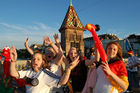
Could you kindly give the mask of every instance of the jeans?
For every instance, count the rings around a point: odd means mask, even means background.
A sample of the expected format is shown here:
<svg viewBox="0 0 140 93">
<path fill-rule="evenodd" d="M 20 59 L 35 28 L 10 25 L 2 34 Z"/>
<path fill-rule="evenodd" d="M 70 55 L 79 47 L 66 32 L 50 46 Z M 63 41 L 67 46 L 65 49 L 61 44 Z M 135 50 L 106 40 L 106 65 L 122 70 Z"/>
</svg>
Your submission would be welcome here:
<svg viewBox="0 0 140 93">
<path fill-rule="evenodd" d="M 134 72 L 128 71 L 128 75 L 129 85 L 128 90 L 131 91 L 132 91 L 133 88 L 138 88 L 139 84 L 138 72 Z"/>
</svg>

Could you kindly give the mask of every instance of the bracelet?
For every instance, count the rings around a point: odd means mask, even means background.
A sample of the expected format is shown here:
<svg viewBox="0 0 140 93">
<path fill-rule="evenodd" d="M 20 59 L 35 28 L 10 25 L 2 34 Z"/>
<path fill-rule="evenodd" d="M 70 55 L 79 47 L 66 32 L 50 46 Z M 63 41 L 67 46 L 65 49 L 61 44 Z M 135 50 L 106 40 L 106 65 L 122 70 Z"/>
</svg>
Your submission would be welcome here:
<svg viewBox="0 0 140 93">
<path fill-rule="evenodd" d="M 54 43 L 52 42 L 49 44 L 52 45 Z"/>
<path fill-rule="evenodd" d="M 66 76 L 69 76 L 71 74 L 69 73 L 65 73 Z"/>
<path fill-rule="evenodd" d="M 10 62 L 15 62 L 17 61 L 10 60 Z"/>
<path fill-rule="evenodd" d="M 88 68 L 91 68 L 91 66 L 88 66 Z"/>
<path fill-rule="evenodd" d="M 16 63 L 16 61 L 11 61 L 11 63 Z"/>
</svg>

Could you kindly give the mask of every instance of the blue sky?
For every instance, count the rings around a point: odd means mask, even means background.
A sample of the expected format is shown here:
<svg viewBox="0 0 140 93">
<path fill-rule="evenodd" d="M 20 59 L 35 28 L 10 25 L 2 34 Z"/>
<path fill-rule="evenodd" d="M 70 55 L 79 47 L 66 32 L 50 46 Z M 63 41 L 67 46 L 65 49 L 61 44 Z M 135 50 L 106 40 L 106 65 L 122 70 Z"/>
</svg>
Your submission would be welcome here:
<svg viewBox="0 0 140 93">
<path fill-rule="evenodd" d="M 13 45 L 17 48 L 24 48 L 24 42 L 28 36 L 30 40 L 29 44 L 35 43 L 42 44 L 42 42 L 43 36 L 47 35 L 48 36 L 52 39 L 54 39 L 52 37 L 54 33 L 58 33 L 60 34 L 58 30 L 60 27 L 70 4 L 70 0 L 0 0 L 0 49 L 7 45 L 11 47 Z M 95 24 L 99 24 L 101 26 L 101 30 L 96 34 L 111 34 L 111 33 L 115 34 L 120 38 L 124 38 L 130 35 L 131 34 L 140 34 L 140 0 L 73 0 L 72 3 L 80 19 L 84 26 L 89 23 Z M 84 37 L 92 36 L 91 35 L 91 34 L 88 30 L 84 32 Z"/>
</svg>

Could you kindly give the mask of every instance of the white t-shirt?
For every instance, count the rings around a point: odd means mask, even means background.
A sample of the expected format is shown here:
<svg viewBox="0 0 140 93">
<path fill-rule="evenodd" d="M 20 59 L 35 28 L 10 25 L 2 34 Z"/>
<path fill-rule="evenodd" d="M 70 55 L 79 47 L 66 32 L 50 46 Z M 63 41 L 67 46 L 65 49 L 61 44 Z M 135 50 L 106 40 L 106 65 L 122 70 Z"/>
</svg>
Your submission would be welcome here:
<svg viewBox="0 0 140 93">
<path fill-rule="evenodd" d="M 134 65 L 138 63 L 140 63 L 140 60 L 139 62 L 138 57 L 134 56 L 130 56 L 132 57 L 128 57 L 128 65 L 129 67 Z M 135 67 L 132 69 L 128 68 L 129 71 L 134 72 L 138 71 L 138 69 L 139 68 Z"/>
<path fill-rule="evenodd" d="M 97 71 L 97 79 L 95 87 L 93 89 L 93 93 L 119 93 L 117 89 L 113 86 L 105 74 L 101 66 L 99 66 L 96 71 Z"/>
<path fill-rule="evenodd" d="M 62 66 L 59 66 L 54 63 L 52 63 L 50 69 L 51 72 L 59 76 L 62 76 Z"/>
<path fill-rule="evenodd" d="M 50 89 L 53 87 L 58 87 L 58 83 L 60 79 L 61 78 L 57 76 L 51 72 L 47 69 L 41 70 L 42 71 L 35 73 L 37 72 L 35 72 L 31 69 L 23 71 L 19 71 L 20 78 L 24 78 L 25 76 L 31 78 L 37 78 L 39 80 L 39 84 L 36 86 L 30 86 L 26 85 L 26 93 L 49 93 Z"/>
<path fill-rule="evenodd" d="M 56 61 L 55 61 L 51 63 L 50 70 L 51 72 L 61 77 L 62 75 L 62 66 L 60 66 L 56 65 Z M 63 88 L 61 87 L 59 88 L 53 87 L 50 92 L 50 93 L 54 93 L 59 92 L 60 93 L 64 93 L 63 90 Z"/>
</svg>

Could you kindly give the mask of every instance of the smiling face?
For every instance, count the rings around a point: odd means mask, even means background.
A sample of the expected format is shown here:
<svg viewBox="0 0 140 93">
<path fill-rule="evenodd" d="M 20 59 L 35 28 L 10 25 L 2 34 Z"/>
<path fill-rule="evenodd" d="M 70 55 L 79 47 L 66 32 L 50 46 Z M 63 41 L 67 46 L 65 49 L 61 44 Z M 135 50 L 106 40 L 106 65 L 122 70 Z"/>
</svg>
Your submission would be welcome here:
<svg viewBox="0 0 140 93">
<path fill-rule="evenodd" d="M 33 56 L 32 61 L 32 66 L 35 72 L 38 72 L 42 67 L 45 62 L 44 61 L 42 56 L 44 56 L 39 53 L 37 53 Z"/>
<path fill-rule="evenodd" d="M 118 52 L 118 47 L 114 44 L 110 44 L 107 48 L 107 53 L 108 59 L 110 59 L 116 57 Z"/>
<path fill-rule="evenodd" d="M 51 50 L 47 50 L 46 55 L 46 59 L 48 62 L 52 62 L 52 60 L 53 60 L 55 56 L 53 52 Z"/>
<path fill-rule="evenodd" d="M 72 48 L 69 53 L 70 60 L 72 61 L 76 58 L 78 54 L 76 48 Z"/>
</svg>

